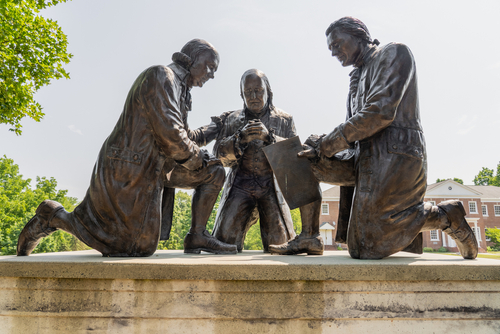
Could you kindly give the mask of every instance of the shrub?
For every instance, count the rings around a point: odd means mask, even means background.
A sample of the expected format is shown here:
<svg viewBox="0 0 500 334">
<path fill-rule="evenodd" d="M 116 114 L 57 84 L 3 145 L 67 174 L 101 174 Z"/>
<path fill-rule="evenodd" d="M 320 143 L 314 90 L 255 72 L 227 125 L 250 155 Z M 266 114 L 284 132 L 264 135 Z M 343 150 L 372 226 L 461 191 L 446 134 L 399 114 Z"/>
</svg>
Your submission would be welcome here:
<svg viewBox="0 0 500 334">
<path fill-rule="evenodd" d="M 437 251 L 438 252 L 444 252 L 442 253 L 447 252 L 448 252 L 448 249 L 444 247 L 440 247 Z"/>
</svg>

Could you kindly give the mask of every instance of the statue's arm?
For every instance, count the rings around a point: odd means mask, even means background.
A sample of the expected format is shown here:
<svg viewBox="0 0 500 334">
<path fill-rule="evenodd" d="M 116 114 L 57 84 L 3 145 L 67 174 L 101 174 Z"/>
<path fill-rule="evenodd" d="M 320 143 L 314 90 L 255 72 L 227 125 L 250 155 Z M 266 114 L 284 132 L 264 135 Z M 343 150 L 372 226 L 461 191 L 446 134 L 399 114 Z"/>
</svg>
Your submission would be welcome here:
<svg viewBox="0 0 500 334">
<path fill-rule="evenodd" d="M 189 130 L 188 134 L 189 138 L 193 141 L 199 146 L 205 146 L 215 139 L 216 139 L 220 132 L 223 124 L 222 115 L 220 116 L 215 116 L 211 117 L 211 121 L 210 124 L 200 127 L 194 130 Z"/>
<path fill-rule="evenodd" d="M 383 53 L 380 57 L 369 80 L 371 80 L 370 88 L 366 92 L 366 101 L 363 108 L 345 122 L 337 127 L 329 134 L 324 137 L 320 144 L 320 154 L 330 157 L 339 152 L 350 147 L 351 143 L 367 138 L 383 130 L 393 122 L 400 102 L 404 95 L 409 82 L 413 76 L 415 71 L 414 61 L 410 51 L 405 45 L 399 44 L 393 44 L 381 51 Z"/>
<path fill-rule="evenodd" d="M 199 146 L 189 138 L 182 116 L 177 99 L 177 93 L 174 89 L 174 74 L 169 68 L 159 66 L 152 69 L 141 89 L 141 95 L 148 119 L 158 145 L 173 159 L 188 169 L 193 170 L 200 168 L 203 164 L 203 154 L 201 154 Z"/>
<path fill-rule="evenodd" d="M 214 146 L 213 152 L 216 157 L 221 160 L 222 164 L 226 167 L 231 167 L 236 164 L 243 154 L 245 147 L 240 143 L 241 139 L 240 130 L 233 134 L 222 138 L 217 140 Z"/>
</svg>

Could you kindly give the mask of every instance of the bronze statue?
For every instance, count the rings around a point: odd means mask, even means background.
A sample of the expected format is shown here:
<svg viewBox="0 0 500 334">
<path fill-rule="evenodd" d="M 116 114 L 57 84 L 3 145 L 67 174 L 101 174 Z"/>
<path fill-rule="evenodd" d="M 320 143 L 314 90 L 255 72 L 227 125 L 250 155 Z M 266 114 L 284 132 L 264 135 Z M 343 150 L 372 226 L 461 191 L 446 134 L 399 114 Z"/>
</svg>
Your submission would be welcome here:
<svg viewBox="0 0 500 334">
<path fill-rule="evenodd" d="M 191 228 L 184 241 L 184 253 L 198 253 L 205 251 L 220 254 L 236 253 L 236 246 L 222 243 L 207 232 L 205 226 L 224 181 L 225 173 L 220 161 L 198 146 L 208 141 L 204 134 L 213 133 L 213 124 L 211 129 L 190 130 L 187 121 L 188 112 L 191 108 L 190 89 L 194 86 L 202 87 L 206 81 L 213 78 L 219 63 L 219 55 L 211 43 L 197 39 L 187 43 L 180 52 L 173 53 L 173 63 L 167 66 L 153 66 L 141 73 L 134 83 L 127 97 L 123 111 L 114 129 L 104 143 L 99 154 L 92 174 L 90 186 L 82 203 L 70 214 L 58 202 L 47 200 L 40 204 L 35 215 L 25 226 L 19 237 L 17 255 L 29 255 L 42 238 L 60 229 L 70 233 L 105 256 L 150 256 L 156 251 L 161 231 L 162 239 L 168 238 L 171 225 L 175 188 L 195 189 L 192 201 L 192 219 Z"/>
<path fill-rule="evenodd" d="M 314 173 L 319 181 L 341 185 L 340 211 L 338 221 L 337 242 L 347 242 L 351 257 L 362 259 L 379 259 L 404 250 L 422 254 L 422 240 L 421 231 L 441 229 L 455 239 L 463 257 L 467 259 L 475 259 L 478 249 L 474 233 L 464 218 L 465 211 L 460 201 L 445 201 L 435 206 L 423 201 L 427 185 L 425 143 L 419 113 L 416 69 L 413 55 L 407 46 L 394 42 L 380 48 L 378 40 L 372 40 L 367 28 L 359 19 L 344 17 L 332 23 L 326 31 L 328 47 L 343 66 L 355 66 L 350 76 L 347 119 L 326 136 L 312 136 L 306 141 L 305 150 L 298 154 L 312 160 Z M 319 236 L 319 219 L 321 200 L 302 207 L 302 233 L 295 239 L 287 243 L 269 246 L 271 253 L 280 254 L 297 254 L 317 249 L 322 242 Z"/>
<path fill-rule="evenodd" d="M 250 227 L 255 224 L 260 216 L 260 227 L 264 252 L 268 252 L 268 245 L 283 243 L 295 236 L 290 211 L 274 179 L 272 170 L 261 148 L 278 141 L 295 136 L 296 132 L 292 116 L 277 108 L 273 104 L 273 93 L 267 77 L 261 70 L 251 69 L 243 74 L 240 84 L 241 96 L 244 102 L 243 109 L 224 113 L 221 117 L 223 124 L 214 147 L 214 154 L 221 160 L 225 167 L 232 167 L 225 183 L 213 233 L 216 238 L 226 243 L 235 244 L 241 253 L 246 234 Z"/>
</svg>

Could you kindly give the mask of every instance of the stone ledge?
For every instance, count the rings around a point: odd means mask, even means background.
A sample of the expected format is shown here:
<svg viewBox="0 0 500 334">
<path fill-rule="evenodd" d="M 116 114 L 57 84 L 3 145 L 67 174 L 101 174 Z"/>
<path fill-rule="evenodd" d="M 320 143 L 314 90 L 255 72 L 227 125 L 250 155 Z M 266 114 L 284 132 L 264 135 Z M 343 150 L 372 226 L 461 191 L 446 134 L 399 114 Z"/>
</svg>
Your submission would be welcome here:
<svg viewBox="0 0 500 334">
<path fill-rule="evenodd" d="M 363 261 L 351 259 L 345 251 L 331 251 L 322 256 L 274 256 L 255 251 L 248 251 L 234 256 L 188 255 L 178 251 L 160 251 L 150 258 L 104 258 L 94 251 L 31 255 L 30 257 L 0 256 L 0 333 L 35 333 L 39 334 L 94 333 L 201 333 L 205 334 L 254 333 L 312 334 L 323 333 L 358 333 L 383 334 L 395 332 L 412 334 L 421 333 L 470 333 L 495 334 L 500 332 L 500 261 L 485 259 L 469 261 L 456 257 L 433 254 L 418 255 L 399 253 L 383 260 Z"/>
<path fill-rule="evenodd" d="M 350 258 L 346 251 L 326 251 L 323 256 L 281 256 L 266 254 L 259 251 L 245 251 L 237 255 L 185 254 L 181 251 L 157 251 L 152 257 L 142 258 L 104 258 L 97 251 L 88 251 L 36 254 L 27 257 L 5 256 L 0 257 L 0 277 L 120 279 L 205 280 L 308 280 L 327 281 L 331 280 L 354 281 L 418 281 L 427 280 L 431 281 L 446 280 L 458 281 L 471 280 L 500 280 L 500 261 L 488 259 L 465 260 L 460 257 L 435 254 L 416 255 L 402 252 L 381 260 L 357 260 Z"/>
</svg>

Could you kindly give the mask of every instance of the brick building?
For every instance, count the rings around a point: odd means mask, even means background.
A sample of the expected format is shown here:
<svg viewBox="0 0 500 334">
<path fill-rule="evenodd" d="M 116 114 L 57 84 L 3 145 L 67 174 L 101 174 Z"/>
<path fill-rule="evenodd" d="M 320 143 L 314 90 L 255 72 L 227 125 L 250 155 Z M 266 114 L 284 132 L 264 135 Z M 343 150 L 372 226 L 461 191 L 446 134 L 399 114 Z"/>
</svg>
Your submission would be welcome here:
<svg viewBox="0 0 500 334">
<path fill-rule="evenodd" d="M 491 228 L 500 227 L 500 187 L 490 186 L 485 186 L 463 185 L 451 180 L 445 181 L 428 185 L 425 200 L 437 204 L 443 201 L 454 199 L 461 200 L 467 213 L 466 220 L 475 232 L 480 252 L 485 252 L 489 244 L 484 233 L 486 229 Z M 320 232 L 325 242 L 325 249 L 329 250 L 337 248 L 337 244 L 334 242 L 336 233 L 336 224 L 338 216 L 339 207 L 340 187 L 335 186 L 323 192 L 323 197 L 322 208 L 320 218 Z M 429 247 L 437 250 L 442 247 L 446 248 L 450 251 L 459 252 L 455 242 L 443 232 L 439 230 L 423 232 L 424 247 Z"/>
</svg>

